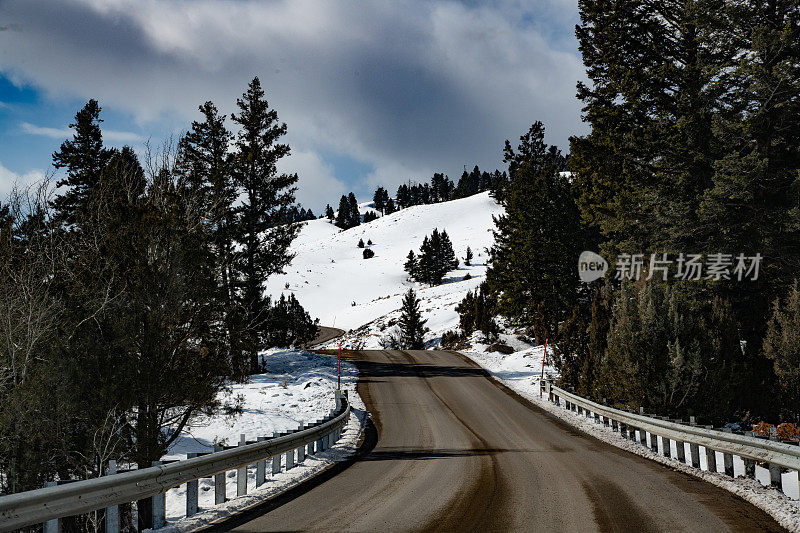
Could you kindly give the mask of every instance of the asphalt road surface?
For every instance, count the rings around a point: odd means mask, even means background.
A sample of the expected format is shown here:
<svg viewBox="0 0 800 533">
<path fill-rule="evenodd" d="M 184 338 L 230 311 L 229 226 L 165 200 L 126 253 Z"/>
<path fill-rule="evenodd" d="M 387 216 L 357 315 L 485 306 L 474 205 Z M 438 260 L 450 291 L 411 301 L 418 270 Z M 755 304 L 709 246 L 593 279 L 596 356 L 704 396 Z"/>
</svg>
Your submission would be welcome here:
<svg viewBox="0 0 800 533">
<path fill-rule="evenodd" d="M 373 417 L 374 427 L 360 456 L 339 471 L 223 525 L 236 531 L 576 531 L 783 531 L 773 519 L 752 505 L 722 489 L 601 442 L 572 429 L 490 379 L 483 370 L 459 355 L 441 351 L 365 351 L 348 354 L 357 362 L 361 375 L 359 391 Z"/>
<path fill-rule="evenodd" d="M 345 332 L 341 329 L 323 326 L 317 326 L 317 334 L 315 338 L 307 344 L 311 347 L 318 345 L 335 338 L 340 336 Z"/>
</svg>

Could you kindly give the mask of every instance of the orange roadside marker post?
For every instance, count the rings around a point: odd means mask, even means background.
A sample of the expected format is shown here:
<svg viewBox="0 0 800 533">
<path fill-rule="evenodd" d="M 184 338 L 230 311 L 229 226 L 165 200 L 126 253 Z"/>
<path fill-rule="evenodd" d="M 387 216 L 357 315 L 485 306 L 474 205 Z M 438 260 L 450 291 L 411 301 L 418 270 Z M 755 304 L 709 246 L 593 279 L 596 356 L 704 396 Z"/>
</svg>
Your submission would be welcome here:
<svg viewBox="0 0 800 533">
<path fill-rule="evenodd" d="M 541 382 L 543 381 L 544 373 L 544 369 L 546 357 L 546 352 L 548 340 L 546 337 L 544 348 L 541 371 L 540 388 L 540 399 L 542 396 Z"/>
</svg>

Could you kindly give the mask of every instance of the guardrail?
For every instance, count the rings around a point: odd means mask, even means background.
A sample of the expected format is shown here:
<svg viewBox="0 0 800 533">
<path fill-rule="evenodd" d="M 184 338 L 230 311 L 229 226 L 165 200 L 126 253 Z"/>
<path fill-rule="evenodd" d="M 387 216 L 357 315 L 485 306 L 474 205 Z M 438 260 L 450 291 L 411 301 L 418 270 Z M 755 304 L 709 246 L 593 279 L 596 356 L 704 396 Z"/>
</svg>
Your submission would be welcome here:
<svg viewBox="0 0 800 533">
<path fill-rule="evenodd" d="M 302 462 L 306 453 L 313 454 L 326 450 L 341 438 L 341 431 L 349 418 L 350 406 L 345 394 L 336 391 L 336 409 L 322 420 L 285 435 L 258 438 L 257 442 L 246 442 L 243 434 L 239 446 L 224 450 L 219 447 L 213 453 L 94 479 L 84 480 L 0 497 L 0 532 L 42 523 L 46 533 L 60 530 L 58 519 L 105 509 L 105 532 L 116 533 L 119 528 L 118 505 L 152 497 L 153 529 L 165 526 L 165 494 L 168 489 L 187 483 L 187 517 L 198 512 L 198 479 L 214 476 L 215 505 L 226 501 L 226 471 L 237 470 L 237 497 L 247 493 L 247 466 L 256 464 L 256 487 L 265 482 L 266 460 L 272 458 L 272 474 L 281 470 L 281 455 L 285 453 L 287 470 L 295 465 L 295 450 L 298 462 Z"/>
<path fill-rule="evenodd" d="M 551 401 L 581 415 L 586 416 L 620 434 L 622 438 L 636 442 L 663 456 L 702 470 L 727 474 L 732 477 L 744 476 L 756 478 L 763 486 L 777 486 L 792 499 L 800 499 L 800 446 L 733 433 L 729 430 L 715 430 L 709 426 L 703 427 L 625 411 L 597 403 L 555 386 L 549 381 L 541 381 L 541 388 Z"/>
</svg>

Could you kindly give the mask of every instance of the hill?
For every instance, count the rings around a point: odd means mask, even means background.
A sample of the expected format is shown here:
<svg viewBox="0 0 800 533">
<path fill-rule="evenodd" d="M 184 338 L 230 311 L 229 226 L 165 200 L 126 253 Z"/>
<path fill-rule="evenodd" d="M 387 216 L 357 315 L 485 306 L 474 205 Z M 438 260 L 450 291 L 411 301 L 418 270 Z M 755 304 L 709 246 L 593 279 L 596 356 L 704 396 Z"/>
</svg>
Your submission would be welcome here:
<svg viewBox="0 0 800 533">
<path fill-rule="evenodd" d="M 293 292 L 313 317 L 318 317 L 321 324 L 353 331 L 384 318 L 384 325 L 400 306 L 402 294 L 410 287 L 417 289 L 433 338 L 458 324 L 458 316 L 453 309 L 466 292 L 477 287 L 485 279 L 487 250 L 492 244 L 493 217 L 504 211 L 486 192 L 466 198 L 442 203 L 414 206 L 347 230 L 341 230 L 325 219 L 309 221 L 291 247 L 295 257 L 285 274 L 271 277 L 265 289 L 275 298 L 283 292 Z M 408 280 L 402 266 L 410 249 L 417 252 L 423 240 L 435 228 L 448 231 L 460 263 L 459 269 L 451 272 L 441 286 L 430 287 Z M 372 241 L 373 258 L 363 259 L 363 249 L 356 247 L 359 240 Z M 374 346 L 380 333 L 362 334 L 365 345 Z M 468 245 L 474 254 L 472 267 L 462 264 Z M 472 277 L 468 280 L 462 279 L 468 273 Z"/>
</svg>

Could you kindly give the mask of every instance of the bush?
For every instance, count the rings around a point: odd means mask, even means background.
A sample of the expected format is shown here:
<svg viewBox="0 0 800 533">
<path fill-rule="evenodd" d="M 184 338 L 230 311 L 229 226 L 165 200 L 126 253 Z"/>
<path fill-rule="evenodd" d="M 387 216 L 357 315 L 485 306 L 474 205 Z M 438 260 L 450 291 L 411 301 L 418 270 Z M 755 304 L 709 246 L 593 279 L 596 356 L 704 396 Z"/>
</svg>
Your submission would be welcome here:
<svg viewBox="0 0 800 533">
<path fill-rule="evenodd" d="M 453 330 L 449 330 L 442 334 L 441 341 L 441 346 L 445 348 L 455 348 L 463 338 L 461 334 Z"/>
<path fill-rule="evenodd" d="M 364 259 L 368 259 L 374 257 L 375 254 L 371 249 L 367 248 L 363 250 L 363 257 Z"/>
</svg>

